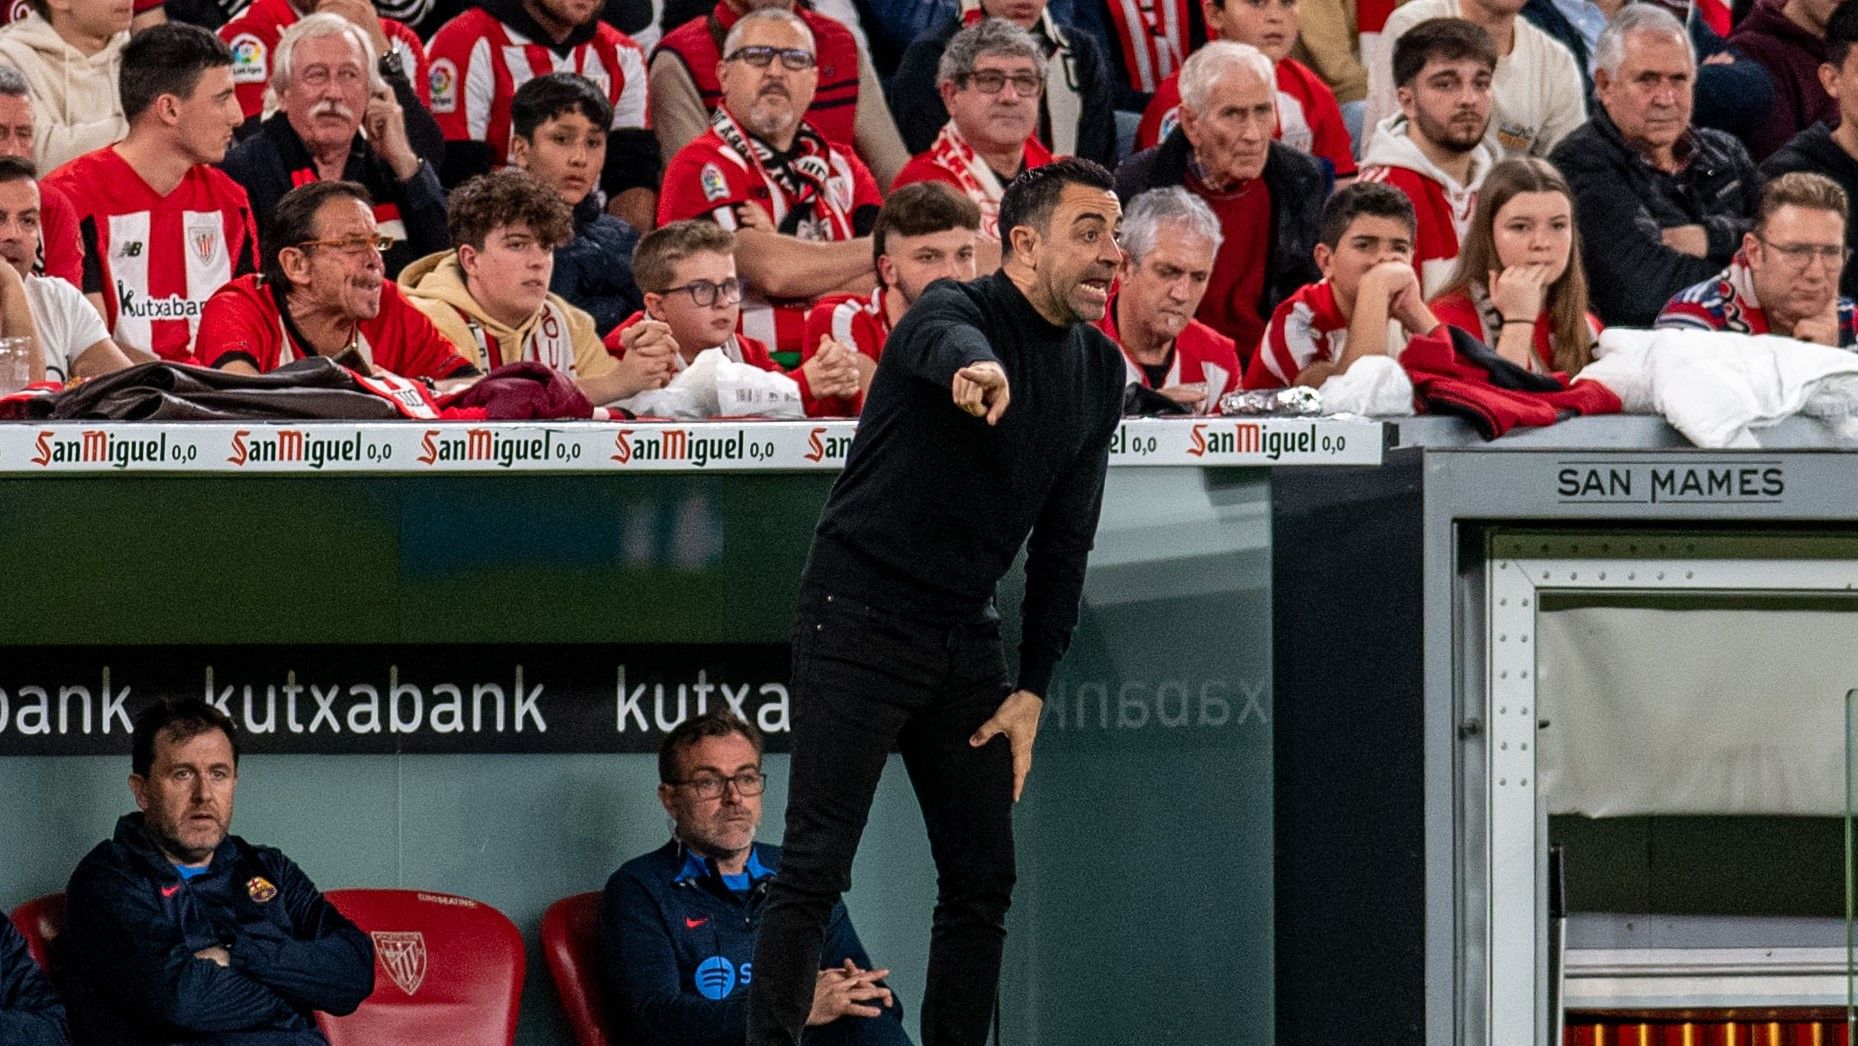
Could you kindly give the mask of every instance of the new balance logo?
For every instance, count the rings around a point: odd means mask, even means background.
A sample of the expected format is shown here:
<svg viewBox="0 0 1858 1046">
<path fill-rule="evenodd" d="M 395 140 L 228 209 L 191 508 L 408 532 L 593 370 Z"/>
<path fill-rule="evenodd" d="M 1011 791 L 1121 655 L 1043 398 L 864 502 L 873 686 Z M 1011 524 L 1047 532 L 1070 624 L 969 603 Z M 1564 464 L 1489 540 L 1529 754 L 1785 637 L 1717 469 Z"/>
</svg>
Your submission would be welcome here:
<svg viewBox="0 0 1858 1046">
<path fill-rule="evenodd" d="M 130 258 L 135 258 L 141 256 L 143 249 L 143 243 L 139 241 L 131 241 L 122 244 L 119 253 L 119 257 Z"/>
</svg>

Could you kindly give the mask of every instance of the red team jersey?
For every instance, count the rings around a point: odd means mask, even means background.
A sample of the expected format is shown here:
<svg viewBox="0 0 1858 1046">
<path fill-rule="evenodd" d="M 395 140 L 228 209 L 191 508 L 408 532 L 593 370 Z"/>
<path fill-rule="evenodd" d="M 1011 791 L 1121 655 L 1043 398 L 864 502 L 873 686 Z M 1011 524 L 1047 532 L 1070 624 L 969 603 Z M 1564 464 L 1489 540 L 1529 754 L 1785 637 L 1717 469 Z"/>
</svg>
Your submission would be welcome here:
<svg viewBox="0 0 1858 1046">
<path fill-rule="evenodd" d="M 848 149 L 854 148 L 856 106 L 859 90 L 859 55 L 856 42 L 849 29 L 835 19 L 814 12 L 803 5 L 796 5 L 794 11 L 808 26 L 814 37 L 819 77 L 815 95 L 803 119 L 831 141 Z M 723 1 L 707 16 L 696 18 L 663 35 L 653 54 L 670 53 L 685 66 L 697 88 L 706 114 L 721 104 L 721 88 L 716 71 L 721 58 L 720 44 L 741 15 Z"/>
<path fill-rule="evenodd" d="M 801 370 L 786 371 L 774 360 L 767 344 L 757 339 L 738 333 L 720 347 L 731 360 L 790 378 L 797 383 L 808 417 L 825 417 L 840 416 L 835 408 L 843 401 L 834 399 L 815 399 Z M 646 312 L 640 311 L 634 313 L 610 332 L 603 341 L 607 350 L 617 358 L 624 359 L 625 351 L 622 342 L 623 332 L 646 318 Z M 673 374 L 683 372 L 688 365 L 681 354 L 673 356 Z"/>
<path fill-rule="evenodd" d="M 807 313 L 801 355 L 803 364 L 817 354 L 822 337 L 830 337 L 874 361 L 881 358 L 883 348 L 890 332 L 887 304 L 888 288 L 880 286 L 869 295 L 839 294 L 821 297 Z M 854 417 L 861 412 L 864 398 L 862 393 L 850 400 L 827 400 L 836 413 Z"/>
<path fill-rule="evenodd" d="M 1196 320 L 1190 320 L 1177 337 L 1171 351 L 1172 362 L 1165 381 L 1158 387 L 1150 381 L 1144 368 L 1123 349 L 1128 382 L 1153 388 L 1184 384 L 1204 383 L 1208 389 L 1207 409 L 1213 413 L 1221 396 L 1239 389 L 1241 373 L 1234 341 Z M 1115 322 L 1117 299 L 1112 297 L 1103 317 L 1094 325 L 1121 348 L 1122 344 Z"/>
<path fill-rule="evenodd" d="M 1345 351 L 1349 322 L 1336 301 L 1332 284 L 1326 279 L 1301 288 L 1280 304 L 1273 314 L 1262 344 L 1247 366 L 1243 382 L 1247 389 L 1276 389 L 1290 386 L 1300 372 L 1314 362 L 1338 360 Z"/>
<path fill-rule="evenodd" d="M 1480 308 L 1469 293 L 1461 290 L 1441 296 L 1430 303 L 1429 307 L 1438 321 L 1459 328 L 1494 348 L 1501 333 L 1501 315 L 1480 292 L 1479 296 L 1485 307 Z M 1545 309 L 1538 314 L 1532 332 L 1532 346 L 1546 373 L 1554 370 L 1554 348 L 1551 314 Z M 1604 327 L 1598 317 L 1590 313 L 1587 319 L 1591 332 L 1596 339 Z"/>
<path fill-rule="evenodd" d="M 734 209 L 737 204 L 753 203 L 765 209 L 776 228 L 786 228 L 796 207 L 806 202 L 779 178 L 771 175 L 757 159 L 727 145 L 713 128 L 679 151 L 666 167 L 659 204 L 658 224 L 694 218 L 709 218 L 731 231 L 739 227 Z M 800 220 L 794 234 L 806 241 L 841 241 L 856 238 L 851 217 L 863 207 L 881 207 L 882 199 L 874 179 L 863 163 L 851 151 L 832 145 L 827 156 L 824 199 L 811 206 L 810 216 Z M 801 352 L 806 315 L 811 303 L 805 300 L 772 302 L 752 294 L 745 295 L 738 329 L 747 336 L 773 345 L 777 351 Z"/>
<path fill-rule="evenodd" d="M 447 141 L 477 141 L 489 144 L 501 163 L 508 163 L 512 133 L 511 101 L 516 90 L 531 79 L 554 72 L 576 73 L 596 83 L 615 109 L 612 129 L 647 127 L 647 82 L 644 52 L 632 39 L 604 22 L 596 22 L 592 37 L 561 55 L 549 46 L 523 36 L 482 9 L 474 6 L 442 26 L 430 41 L 429 103 L 433 115 Z"/>
<path fill-rule="evenodd" d="M 241 107 L 247 119 L 262 114 L 264 96 L 273 72 L 273 52 L 284 30 L 303 16 L 288 0 L 255 0 L 243 13 L 219 29 L 218 34 L 233 53 L 232 75 Z M 429 101 L 427 88 L 429 71 L 426 50 L 416 33 L 406 25 L 389 18 L 382 18 L 382 26 L 390 42 L 399 42 L 411 63 L 407 72 L 422 101 Z"/>
<path fill-rule="evenodd" d="M 214 292 L 235 277 L 255 271 L 257 244 L 254 220 L 245 190 L 217 168 L 204 164 L 193 167 L 173 191 L 159 196 L 111 146 L 77 158 L 45 177 L 46 184 L 63 192 L 73 204 L 85 253 L 81 290 L 102 295 L 105 320 L 119 343 L 174 361 L 189 359 L 203 308 Z"/>
<path fill-rule="evenodd" d="M 200 322 L 200 363 L 210 367 L 242 358 L 264 373 L 317 352 L 300 343 L 294 331 L 286 326 L 276 293 L 258 276 L 252 275 L 230 282 L 210 298 Z M 444 379 L 472 370 L 471 363 L 462 357 L 425 314 L 406 300 L 392 281 L 384 283 L 378 316 L 359 324 L 358 346 L 373 363 L 402 377 Z"/>
<path fill-rule="evenodd" d="M 1353 148 L 1333 90 L 1308 67 L 1288 56 L 1276 63 L 1276 99 L 1279 117 L 1275 137 L 1295 150 L 1330 162 L 1337 178 L 1353 177 L 1357 172 Z M 1143 113 L 1136 133 L 1135 148 L 1140 150 L 1154 147 L 1177 127 L 1180 99 L 1177 73 L 1163 81 Z"/>
</svg>

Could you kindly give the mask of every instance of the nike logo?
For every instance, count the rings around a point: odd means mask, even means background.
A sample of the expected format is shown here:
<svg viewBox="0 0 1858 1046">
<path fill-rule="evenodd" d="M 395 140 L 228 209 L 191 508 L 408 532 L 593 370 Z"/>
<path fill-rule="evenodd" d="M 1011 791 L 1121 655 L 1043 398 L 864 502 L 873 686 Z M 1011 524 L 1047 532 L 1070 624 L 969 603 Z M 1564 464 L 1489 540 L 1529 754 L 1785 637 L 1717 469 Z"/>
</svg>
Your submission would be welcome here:
<svg viewBox="0 0 1858 1046">
<path fill-rule="evenodd" d="M 687 929 L 695 929 L 707 924 L 710 920 L 709 917 L 696 918 L 686 917 L 684 921 Z"/>
<path fill-rule="evenodd" d="M 161 888 L 161 893 L 163 898 L 170 898 L 181 890 L 182 884 L 177 883 L 172 885 Z"/>
</svg>

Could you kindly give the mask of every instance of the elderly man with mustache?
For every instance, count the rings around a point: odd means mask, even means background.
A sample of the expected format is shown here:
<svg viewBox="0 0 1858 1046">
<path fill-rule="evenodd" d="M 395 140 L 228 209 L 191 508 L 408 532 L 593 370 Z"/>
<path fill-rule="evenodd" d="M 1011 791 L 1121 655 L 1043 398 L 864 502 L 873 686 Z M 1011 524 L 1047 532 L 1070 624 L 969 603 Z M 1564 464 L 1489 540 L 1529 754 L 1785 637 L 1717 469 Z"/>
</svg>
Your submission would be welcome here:
<svg viewBox="0 0 1858 1046">
<path fill-rule="evenodd" d="M 385 253 L 386 275 L 391 280 L 413 259 L 447 249 L 445 197 L 435 170 L 418 156 L 409 142 L 403 110 L 378 72 L 371 41 L 351 22 L 330 12 L 308 15 L 285 30 L 276 50 L 272 85 L 278 96 L 279 110 L 260 124 L 260 131 L 229 151 L 221 167 L 245 188 L 257 215 L 271 215 L 285 192 L 311 181 L 338 179 L 363 184 L 374 201 L 374 214 L 381 233 L 398 241 Z"/>
<path fill-rule="evenodd" d="M 814 38 L 806 23 L 790 11 L 776 8 L 754 11 L 737 21 L 726 37 L 718 70 L 724 101 L 713 113 L 710 129 L 679 151 L 667 166 L 658 211 L 659 225 L 687 219 L 709 219 L 737 233 L 736 265 L 747 289 L 739 331 L 780 351 L 800 351 L 806 312 L 814 299 L 833 293 L 870 293 L 876 281 L 870 234 L 882 201 L 875 180 L 858 156 L 827 138 L 803 119 L 820 80 Z"/>
</svg>

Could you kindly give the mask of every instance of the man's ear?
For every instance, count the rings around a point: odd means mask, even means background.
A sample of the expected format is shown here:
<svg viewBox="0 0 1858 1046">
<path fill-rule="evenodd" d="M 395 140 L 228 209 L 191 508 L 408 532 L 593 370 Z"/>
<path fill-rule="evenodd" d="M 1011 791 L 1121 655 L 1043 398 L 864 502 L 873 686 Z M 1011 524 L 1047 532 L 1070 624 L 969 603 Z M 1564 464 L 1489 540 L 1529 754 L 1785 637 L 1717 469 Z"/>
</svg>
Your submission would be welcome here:
<svg viewBox="0 0 1858 1046">
<path fill-rule="evenodd" d="M 1396 88 L 1396 101 L 1401 111 L 1409 121 L 1413 120 L 1415 109 L 1415 90 L 1410 86 L 1401 86 Z M 1371 134 L 1371 130 L 1363 132 Z"/>
<path fill-rule="evenodd" d="M 1314 260 L 1324 278 L 1328 278 L 1333 262 L 1334 251 L 1325 244 L 1319 243 L 1314 247 L 1313 254 Z"/>
<path fill-rule="evenodd" d="M 666 813 L 675 821 L 676 815 L 673 800 L 675 792 L 674 786 L 667 783 L 660 783 L 657 788 L 657 796 Z"/>
<path fill-rule="evenodd" d="M 531 143 L 524 136 L 512 134 L 510 141 L 510 164 L 520 169 L 527 170 L 529 166 Z"/>
<path fill-rule="evenodd" d="M 880 282 L 883 286 L 892 287 L 896 285 L 896 270 L 894 261 L 888 254 L 878 256 L 876 260 L 876 269 Z"/>
<path fill-rule="evenodd" d="M 648 318 L 662 322 L 666 320 L 665 312 L 663 306 L 665 295 L 655 292 L 645 292 L 643 296 L 644 310 Z"/>
<path fill-rule="evenodd" d="M 305 284 L 309 282 L 310 259 L 309 252 L 298 247 L 285 247 L 279 251 L 279 266 L 290 285 Z"/>
<path fill-rule="evenodd" d="M 939 94 L 945 110 L 952 110 L 952 102 L 957 89 L 955 83 L 951 81 L 944 81 L 937 85 Z"/>
<path fill-rule="evenodd" d="M 1013 256 L 1028 265 L 1036 264 L 1036 254 L 1041 242 L 1041 238 L 1037 230 L 1030 226 L 1018 225 L 1008 230 Z"/>
<path fill-rule="evenodd" d="M 468 276 L 474 277 L 479 253 L 479 249 L 469 244 L 462 244 L 456 250 L 459 264 L 463 272 Z"/>
<path fill-rule="evenodd" d="M 1840 69 L 1829 62 L 1819 64 L 1817 71 L 1818 77 L 1822 87 L 1835 102 L 1839 100 L 1840 96 L 1839 84 L 1840 80 Z"/>
<path fill-rule="evenodd" d="M 129 786 L 139 809 L 146 812 L 149 805 L 147 790 L 148 790 L 148 783 L 145 778 L 140 775 L 132 773 L 128 779 Z"/>
</svg>

